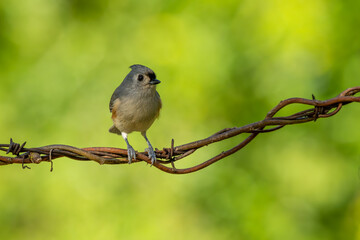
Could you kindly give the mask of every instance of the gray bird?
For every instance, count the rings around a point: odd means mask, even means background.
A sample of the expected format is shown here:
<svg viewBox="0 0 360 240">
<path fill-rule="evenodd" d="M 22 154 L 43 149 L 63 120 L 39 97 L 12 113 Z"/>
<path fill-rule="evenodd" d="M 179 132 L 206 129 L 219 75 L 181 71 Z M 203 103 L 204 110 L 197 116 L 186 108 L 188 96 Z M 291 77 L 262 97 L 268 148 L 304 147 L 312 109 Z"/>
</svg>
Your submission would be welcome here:
<svg viewBox="0 0 360 240">
<path fill-rule="evenodd" d="M 136 155 L 135 151 L 128 141 L 128 134 L 134 131 L 140 132 L 145 139 L 148 145 L 147 151 L 153 165 L 156 160 L 156 156 L 152 146 L 146 135 L 146 132 L 158 116 L 162 105 L 160 96 L 156 90 L 156 85 L 160 83 L 155 74 L 151 69 L 142 65 L 133 65 L 129 67 L 132 69 L 120 85 L 114 92 L 111 98 L 109 105 L 114 125 L 109 130 L 110 133 L 114 133 L 122 136 L 127 144 L 128 159 L 131 164 L 132 159 L 136 159 Z"/>
</svg>

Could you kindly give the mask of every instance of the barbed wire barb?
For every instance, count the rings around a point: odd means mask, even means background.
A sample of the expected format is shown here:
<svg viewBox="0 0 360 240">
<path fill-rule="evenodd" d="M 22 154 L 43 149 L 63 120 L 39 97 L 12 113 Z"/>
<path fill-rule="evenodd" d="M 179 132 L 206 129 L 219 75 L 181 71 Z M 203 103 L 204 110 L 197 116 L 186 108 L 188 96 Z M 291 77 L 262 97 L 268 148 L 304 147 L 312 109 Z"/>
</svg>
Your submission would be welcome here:
<svg viewBox="0 0 360 240">
<path fill-rule="evenodd" d="M 217 132 L 206 138 L 178 146 L 174 146 L 174 139 L 171 140 L 171 147 L 160 150 L 156 149 L 157 161 L 152 165 L 164 172 L 175 174 L 182 174 L 191 173 L 203 169 L 224 158 L 235 153 L 247 145 L 261 133 L 267 133 L 277 131 L 287 125 L 304 123 L 314 121 L 320 118 L 327 118 L 333 116 L 339 112 L 344 105 L 354 102 L 360 102 L 360 97 L 353 96 L 360 92 L 360 87 L 353 87 L 342 92 L 336 97 L 323 101 L 317 100 L 312 93 L 312 99 L 298 98 L 290 98 L 282 101 L 268 112 L 264 120 L 256 122 L 240 127 L 225 128 Z M 94 161 L 100 164 L 123 164 L 128 163 L 127 156 L 127 150 L 118 148 L 102 147 L 78 148 L 66 145 L 51 145 L 35 148 L 25 148 L 26 141 L 22 144 L 16 143 L 10 138 L 10 144 L 0 144 L 0 151 L 13 155 L 12 157 L 0 155 L 0 165 L 21 164 L 24 169 L 29 168 L 26 164 L 38 164 L 41 162 L 50 162 L 51 166 L 50 171 L 53 171 L 53 160 L 64 157 L 80 161 Z M 238 134 L 251 134 L 237 145 L 207 160 L 188 168 L 181 169 L 175 168 L 175 162 L 179 161 L 189 156 L 199 149 L 217 142 L 237 136 Z M 307 106 L 313 107 L 287 116 L 274 117 L 280 110 L 292 104 L 301 104 Z M 151 161 L 147 156 L 146 152 L 139 152 L 133 163 L 144 161 L 151 165 Z M 169 163 L 172 167 L 166 167 Z"/>
</svg>

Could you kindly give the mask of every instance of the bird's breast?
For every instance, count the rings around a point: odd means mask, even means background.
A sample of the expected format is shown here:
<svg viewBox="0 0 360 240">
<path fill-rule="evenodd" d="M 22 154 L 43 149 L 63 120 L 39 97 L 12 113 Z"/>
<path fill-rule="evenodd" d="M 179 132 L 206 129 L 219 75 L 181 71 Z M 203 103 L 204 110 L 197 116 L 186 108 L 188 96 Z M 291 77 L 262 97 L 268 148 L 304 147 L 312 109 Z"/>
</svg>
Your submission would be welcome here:
<svg viewBox="0 0 360 240">
<path fill-rule="evenodd" d="M 121 131 L 129 133 L 133 131 L 145 131 L 151 126 L 155 119 L 159 116 L 159 112 L 161 107 L 161 102 L 160 98 L 158 94 L 154 94 L 150 95 L 143 95 L 124 97 L 119 99 L 114 105 L 113 114 L 113 118 L 115 126 Z"/>
</svg>

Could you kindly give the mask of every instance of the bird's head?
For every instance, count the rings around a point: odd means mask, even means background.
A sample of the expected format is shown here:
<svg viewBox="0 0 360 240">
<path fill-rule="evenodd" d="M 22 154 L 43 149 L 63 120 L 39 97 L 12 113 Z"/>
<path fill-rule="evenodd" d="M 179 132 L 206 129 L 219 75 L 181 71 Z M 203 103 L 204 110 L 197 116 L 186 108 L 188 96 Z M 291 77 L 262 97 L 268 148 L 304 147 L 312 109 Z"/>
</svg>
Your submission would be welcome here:
<svg viewBox="0 0 360 240">
<path fill-rule="evenodd" d="M 130 66 L 131 70 L 132 71 L 128 74 L 127 79 L 131 84 L 133 87 L 139 90 L 141 89 L 148 90 L 154 90 L 156 89 L 156 85 L 160 83 L 160 82 L 156 77 L 155 73 L 151 69 L 147 67 L 142 65 L 137 64 L 135 65 Z"/>
</svg>

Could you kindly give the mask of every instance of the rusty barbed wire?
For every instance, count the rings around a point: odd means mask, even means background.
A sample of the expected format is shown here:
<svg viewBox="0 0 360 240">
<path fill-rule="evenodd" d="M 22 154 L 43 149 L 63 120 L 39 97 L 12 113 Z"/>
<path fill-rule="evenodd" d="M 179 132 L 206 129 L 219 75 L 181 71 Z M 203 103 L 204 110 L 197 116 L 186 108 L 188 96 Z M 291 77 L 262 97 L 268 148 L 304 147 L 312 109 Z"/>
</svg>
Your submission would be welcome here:
<svg viewBox="0 0 360 240">
<path fill-rule="evenodd" d="M 360 102 L 360 97 L 353 96 L 360 92 L 360 87 L 354 87 L 346 90 L 341 93 L 336 97 L 323 101 L 317 100 L 312 94 L 312 99 L 296 98 L 290 98 L 282 101 L 271 110 L 267 114 L 264 120 L 256 122 L 240 127 L 225 128 L 207 138 L 174 147 L 174 140 L 172 139 L 170 147 L 160 150 L 156 149 L 157 161 L 153 166 L 162 171 L 173 174 L 182 174 L 191 173 L 202 169 L 238 151 L 247 145 L 260 133 L 266 133 L 278 130 L 287 125 L 294 124 L 298 124 L 318 120 L 316 119 L 330 117 L 339 112 L 342 106 L 354 102 Z M 15 157 L 0 156 L 0 165 L 21 164 L 23 168 L 29 168 L 26 164 L 38 164 L 42 162 L 51 162 L 51 172 L 53 168 L 53 160 L 58 158 L 65 157 L 76 160 L 83 161 L 94 161 L 100 164 L 123 164 L 128 163 L 127 156 L 127 150 L 118 148 L 102 147 L 78 148 L 66 145 L 51 145 L 35 148 L 25 148 L 26 142 L 19 144 L 10 139 L 10 144 L 0 144 L 0 150 L 7 154 L 12 153 Z M 248 137 L 237 145 L 201 163 L 188 168 L 177 169 L 174 163 L 192 154 L 196 151 L 201 148 L 226 139 L 231 138 L 244 133 L 250 133 Z M 292 104 L 299 104 L 313 106 L 313 108 L 301 111 L 288 116 L 278 117 L 274 117 L 278 112 L 285 107 Z M 138 152 L 133 163 L 144 161 L 151 164 L 151 160 L 147 156 L 145 152 Z M 166 164 L 171 164 L 171 167 L 167 167 Z M 267 130 L 265 128 L 270 126 Z"/>
</svg>

